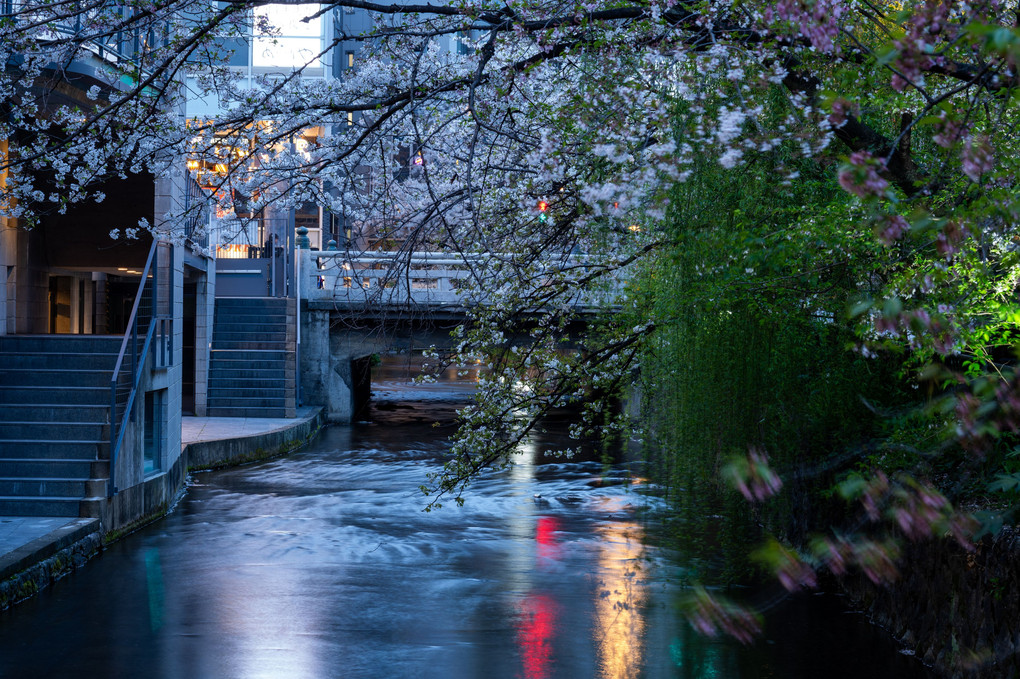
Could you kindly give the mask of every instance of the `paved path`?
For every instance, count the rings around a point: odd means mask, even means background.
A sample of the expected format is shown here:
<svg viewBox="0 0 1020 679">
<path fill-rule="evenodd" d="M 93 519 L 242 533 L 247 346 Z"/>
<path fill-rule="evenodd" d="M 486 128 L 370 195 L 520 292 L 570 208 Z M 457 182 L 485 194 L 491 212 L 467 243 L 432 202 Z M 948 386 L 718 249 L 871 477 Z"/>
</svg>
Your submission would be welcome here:
<svg viewBox="0 0 1020 679">
<path fill-rule="evenodd" d="M 297 409 L 297 418 L 239 418 L 217 417 L 198 417 L 186 416 L 182 417 L 182 447 L 194 442 L 244 438 L 293 427 L 314 415 L 318 408 L 303 407 Z"/>
<path fill-rule="evenodd" d="M 68 540 L 78 539 L 99 529 L 99 520 L 63 517 L 0 517 L 0 581 L 51 556 L 68 545 Z M 248 418 L 196 417 L 186 416 L 182 418 L 182 447 L 192 443 L 246 438 L 298 426 L 314 415 L 318 408 L 298 408 L 297 418 Z"/>
</svg>

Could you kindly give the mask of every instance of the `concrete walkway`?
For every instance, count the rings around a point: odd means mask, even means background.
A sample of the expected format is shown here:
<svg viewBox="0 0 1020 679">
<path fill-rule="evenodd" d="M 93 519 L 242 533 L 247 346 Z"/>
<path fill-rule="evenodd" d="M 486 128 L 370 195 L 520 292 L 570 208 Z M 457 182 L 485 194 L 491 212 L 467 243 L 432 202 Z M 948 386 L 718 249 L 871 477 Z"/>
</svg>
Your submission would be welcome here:
<svg viewBox="0 0 1020 679">
<path fill-rule="evenodd" d="M 91 518 L 51 517 L 0 517 L 0 583 L 17 574 L 43 561 L 88 535 L 100 530 L 99 520 Z M 296 418 L 248 418 L 194 417 L 186 416 L 182 418 L 182 449 L 194 444 L 211 444 L 216 448 L 228 446 L 242 449 L 250 442 L 253 447 L 273 438 L 284 440 L 291 438 L 290 433 L 307 432 L 311 421 L 317 417 L 320 408 L 299 408 Z"/>
<path fill-rule="evenodd" d="M 317 408 L 303 407 L 297 409 L 297 416 L 293 418 L 243 418 L 182 416 L 182 448 L 193 443 L 254 437 L 267 433 L 291 429 L 305 422 L 316 413 Z"/>
</svg>

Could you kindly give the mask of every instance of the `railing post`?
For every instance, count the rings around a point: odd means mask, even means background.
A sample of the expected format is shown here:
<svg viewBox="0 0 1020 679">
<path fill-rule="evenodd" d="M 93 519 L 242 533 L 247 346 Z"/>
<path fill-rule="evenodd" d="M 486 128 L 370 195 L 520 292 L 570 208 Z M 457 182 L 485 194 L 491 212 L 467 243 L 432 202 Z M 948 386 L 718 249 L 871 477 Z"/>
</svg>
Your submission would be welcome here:
<svg viewBox="0 0 1020 679">
<path fill-rule="evenodd" d="M 109 468 L 109 484 L 107 488 L 107 496 L 111 497 L 116 493 L 115 480 L 115 470 L 117 443 L 117 381 L 115 376 L 111 381 L 110 412 L 110 446 L 108 454 Z"/>
<path fill-rule="evenodd" d="M 137 365 L 137 321 L 132 325 L 131 332 L 132 339 L 131 346 L 131 370 L 130 375 L 131 383 L 133 384 L 135 380 Z M 125 413 L 132 421 L 136 421 L 133 408 L 130 413 Z"/>
<path fill-rule="evenodd" d="M 150 294 L 150 298 L 151 310 L 149 324 L 156 324 L 160 314 L 158 293 L 159 289 L 160 253 L 160 246 L 157 242 L 152 269 L 152 282 Z M 158 359 L 159 353 L 156 346 L 153 346 L 153 359 L 158 368 Z"/>
<path fill-rule="evenodd" d="M 169 252 L 169 263 L 170 277 L 168 280 L 168 288 L 169 296 L 168 313 L 169 317 L 168 324 L 168 337 L 167 344 L 169 353 L 167 363 L 168 366 L 173 364 L 173 353 L 174 349 L 173 340 L 173 329 L 174 307 L 175 302 L 174 295 L 174 284 L 173 279 L 175 268 L 175 250 L 171 244 Z"/>
</svg>

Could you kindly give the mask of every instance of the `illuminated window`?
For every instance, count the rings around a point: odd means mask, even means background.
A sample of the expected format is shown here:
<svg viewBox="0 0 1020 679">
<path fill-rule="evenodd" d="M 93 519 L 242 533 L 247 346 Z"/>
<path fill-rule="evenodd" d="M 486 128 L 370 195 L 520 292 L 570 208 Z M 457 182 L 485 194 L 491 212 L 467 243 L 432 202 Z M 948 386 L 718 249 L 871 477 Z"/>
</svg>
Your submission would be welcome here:
<svg viewBox="0 0 1020 679">
<path fill-rule="evenodd" d="M 255 10 L 256 23 L 263 18 L 272 26 L 278 30 L 278 35 L 256 34 L 253 52 L 253 65 L 259 67 L 318 67 L 322 65 L 318 55 L 323 49 L 321 17 L 317 17 L 304 21 L 318 10 L 318 5 L 281 5 L 271 4 L 260 7 Z"/>
</svg>

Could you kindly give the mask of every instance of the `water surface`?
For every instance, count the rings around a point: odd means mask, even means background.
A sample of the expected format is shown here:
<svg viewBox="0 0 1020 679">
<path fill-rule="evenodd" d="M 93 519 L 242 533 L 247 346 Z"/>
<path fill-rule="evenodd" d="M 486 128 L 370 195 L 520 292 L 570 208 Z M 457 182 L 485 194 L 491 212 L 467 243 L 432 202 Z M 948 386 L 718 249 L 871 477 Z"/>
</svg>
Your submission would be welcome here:
<svg viewBox="0 0 1020 679">
<path fill-rule="evenodd" d="M 330 677 L 517 678 L 569 677 L 878 678 L 928 677 L 917 661 L 898 652 L 885 635 L 828 595 L 787 600 L 769 613 L 766 636 L 751 647 L 695 636 L 675 609 L 681 565 L 671 553 L 646 541 L 661 505 L 648 493 L 634 465 L 551 460 L 544 454 L 552 439 L 534 440 L 509 472 L 488 475 L 473 485 L 465 503 L 425 514 L 418 486 L 442 462 L 452 411 L 470 395 L 470 384 L 455 379 L 426 387 L 408 387 L 399 364 L 389 363 L 377 372 L 371 421 L 327 430 L 307 450 L 265 463 L 192 476 L 187 493 L 171 515 L 113 545 L 101 557 L 29 602 L 0 615 L 0 677 L 198 677 L 251 678 Z"/>
</svg>

